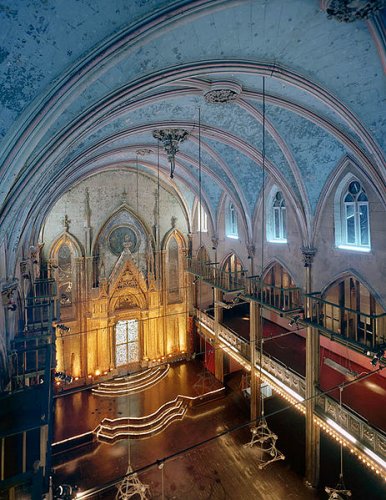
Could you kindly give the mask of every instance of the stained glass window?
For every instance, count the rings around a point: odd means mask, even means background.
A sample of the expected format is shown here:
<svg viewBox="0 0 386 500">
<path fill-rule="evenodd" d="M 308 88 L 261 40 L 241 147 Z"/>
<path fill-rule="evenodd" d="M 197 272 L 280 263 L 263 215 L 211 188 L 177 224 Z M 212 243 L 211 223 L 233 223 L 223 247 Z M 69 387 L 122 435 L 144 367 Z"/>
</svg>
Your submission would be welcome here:
<svg viewBox="0 0 386 500">
<path fill-rule="evenodd" d="M 116 366 L 120 366 L 139 361 L 139 345 L 138 320 L 124 320 L 122 321 L 118 321 L 115 328 L 116 354 Z"/>
</svg>

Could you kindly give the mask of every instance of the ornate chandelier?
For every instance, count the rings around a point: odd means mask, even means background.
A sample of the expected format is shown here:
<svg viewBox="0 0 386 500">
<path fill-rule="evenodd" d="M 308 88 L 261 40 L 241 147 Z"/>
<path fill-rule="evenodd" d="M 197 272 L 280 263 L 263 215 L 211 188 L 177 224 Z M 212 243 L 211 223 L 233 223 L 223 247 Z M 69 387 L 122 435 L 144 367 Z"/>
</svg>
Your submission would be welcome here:
<svg viewBox="0 0 386 500">
<path fill-rule="evenodd" d="M 167 154 L 168 159 L 170 163 L 171 168 L 170 177 L 172 178 L 174 177 L 175 163 L 175 156 L 179 149 L 179 144 L 183 142 L 186 138 L 188 134 L 187 130 L 179 128 L 175 129 L 157 129 L 153 131 L 153 137 L 161 142 Z"/>
</svg>

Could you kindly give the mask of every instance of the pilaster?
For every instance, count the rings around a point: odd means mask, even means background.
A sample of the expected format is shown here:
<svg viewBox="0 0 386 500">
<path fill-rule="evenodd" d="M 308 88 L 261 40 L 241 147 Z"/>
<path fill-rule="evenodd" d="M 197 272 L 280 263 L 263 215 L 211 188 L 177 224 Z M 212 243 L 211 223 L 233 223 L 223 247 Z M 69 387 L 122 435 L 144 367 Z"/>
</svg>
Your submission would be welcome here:
<svg viewBox="0 0 386 500">
<path fill-rule="evenodd" d="M 306 338 L 306 442 L 306 454 L 305 458 L 306 468 L 305 474 L 307 484 L 313 487 L 317 487 L 319 481 L 320 461 L 320 431 L 314 418 L 315 402 L 319 384 L 319 332 L 315 328 L 307 327 Z M 314 257 L 316 253 L 316 249 L 311 247 L 302 247 L 302 252 L 304 261 L 305 275 L 305 293 L 311 293 L 312 289 L 312 265 Z M 310 313 L 310 301 L 309 297 L 305 297 L 305 316 L 307 317 Z"/>
</svg>

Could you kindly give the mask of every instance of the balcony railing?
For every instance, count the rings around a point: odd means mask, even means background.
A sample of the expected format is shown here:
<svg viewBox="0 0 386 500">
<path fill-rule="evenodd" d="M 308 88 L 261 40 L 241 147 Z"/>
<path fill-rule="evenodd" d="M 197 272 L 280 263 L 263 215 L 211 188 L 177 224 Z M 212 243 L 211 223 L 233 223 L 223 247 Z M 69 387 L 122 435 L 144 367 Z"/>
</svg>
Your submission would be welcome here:
<svg viewBox="0 0 386 500">
<path fill-rule="evenodd" d="M 225 271 L 218 268 L 218 263 L 211 263 L 189 258 L 187 265 L 187 271 L 201 278 L 205 282 L 216 288 L 218 288 L 226 292 L 244 291 L 246 287 L 246 271 L 243 270 L 231 272 Z"/>
<path fill-rule="evenodd" d="M 261 284 L 260 277 L 258 276 L 252 276 L 248 278 L 247 297 L 269 307 L 278 311 L 288 313 L 296 311 L 303 308 L 303 294 L 302 289 L 298 287 L 286 288 L 264 283 Z"/>
<path fill-rule="evenodd" d="M 8 355 L 11 374 L 11 390 L 14 391 L 25 387 L 29 387 L 48 381 L 50 377 L 50 371 L 53 367 L 53 357 L 52 352 L 54 340 L 54 331 L 53 322 L 59 318 L 58 301 L 52 296 L 41 296 L 39 297 L 30 297 L 25 300 L 25 306 L 24 329 L 11 341 L 11 350 Z M 51 283 L 43 285 L 44 280 L 41 280 L 42 287 L 50 294 L 53 290 Z"/>
<path fill-rule="evenodd" d="M 307 318 L 303 319 L 306 323 L 334 337 L 340 337 L 350 341 L 364 348 L 368 348 L 372 349 L 386 343 L 386 313 L 376 314 L 369 314 L 330 302 L 322 298 L 320 292 L 315 293 L 306 294 L 310 301 L 310 310 Z"/>
<path fill-rule="evenodd" d="M 326 394 L 321 393 L 316 400 L 315 414 L 325 423 L 332 421 L 351 436 L 351 445 L 369 456 L 374 453 L 382 460 L 386 460 L 386 437 L 385 433 L 371 426 L 354 411 L 344 406 L 340 407 L 339 403 Z M 261 360 L 261 369 L 258 360 L 256 364 L 256 369 L 261 371 L 267 382 L 275 384 L 287 391 L 289 395 L 295 396 L 300 405 L 304 406 L 302 400 L 306 397 L 305 378 L 295 372 L 275 358 L 263 354 Z M 234 357 L 238 361 L 242 360 L 244 366 L 250 366 L 250 344 L 244 339 L 233 332 L 223 325 L 219 325 L 218 339 L 229 355 Z M 215 325 L 214 320 L 203 312 L 196 309 L 196 316 L 206 331 L 205 335 L 215 337 L 214 329 Z M 370 455 L 366 450 L 370 450 Z"/>
</svg>

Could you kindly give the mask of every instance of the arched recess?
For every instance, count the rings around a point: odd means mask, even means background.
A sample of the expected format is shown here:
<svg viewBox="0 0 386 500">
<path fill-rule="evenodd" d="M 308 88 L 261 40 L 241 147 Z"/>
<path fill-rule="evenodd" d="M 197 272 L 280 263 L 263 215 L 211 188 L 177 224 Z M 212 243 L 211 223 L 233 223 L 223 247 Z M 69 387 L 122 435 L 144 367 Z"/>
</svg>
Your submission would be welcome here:
<svg viewBox="0 0 386 500">
<path fill-rule="evenodd" d="M 237 235 L 235 234 L 230 237 L 231 239 L 238 239 L 243 237 L 244 234 L 249 236 L 247 217 L 243 209 L 241 204 L 236 200 L 230 197 L 227 193 L 223 193 L 221 197 L 218 205 L 217 214 L 217 227 L 220 233 L 223 231 L 224 237 L 229 237 L 228 235 L 230 234 L 230 205 L 233 205 L 234 212 L 236 216 Z"/>
<path fill-rule="evenodd" d="M 377 300 L 376 294 L 373 292 L 364 279 L 360 278 L 354 271 L 350 270 L 343 273 L 324 289 L 321 295 L 322 300 L 320 306 L 322 309 L 319 313 L 319 321 L 321 321 L 324 328 L 356 344 L 373 349 L 386 343 L 386 310 Z"/>
<path fill-rule="evenodd" d="M 291 288 L 297 286 L 292 276 L 286 266 L 276 259 L 267 266 L 263 274 L 263 279 L 265 284 L 272 285 L 277 287 L 286 288 Z"/>
<path fill-rule="evenodd" d="M 232 273 L 239 273 L 243 272 L 245 268 L 244 267 L 242 261 L 235 252 L 231 252 L 223 259 L 220 265 L 220 269 L 225 272 Z"/>
<path fill-rule="evenodd" d="M 125 242 L 129 245 L 128 248 L 130 252 L 135 258 L 138 269 L 146 276 L 154 273 L 154 240 L 150 230 L 142 219 L 138 215 L 134 213 L 125 202 L 110 215 L 102 225 L 93 242 L 92 249 L 92 254 L 94 259 L 93 280 L 94 286 L 98 286 L 100 280 L 111 275 L 115 267 L 117 260 L 123 251 Z"/>
<path fill-rule="evenodd" d="M 128 245 L 126 245 L 115 265 L 110 275 L 108 282 L 110 299 L 108 308 L 111 313 L 121 310 L 143 309 L 147 308 L 147 302 L 146 298 L 148 287 L 144 276 L 134 260 L 134 258 L 130 251 Z"/>
<path fill-rule="evenodd" d="M 208 264 L 210 261 L 210 257 L 205 245 L 202 245 L 197 251 L 197 261 L 201 263 L 203 265 Z"/>
<path fill-rule="evenodd" d="M 165 235 L 162 246 L 164 256 L 163 263 L 163 272 L 167 305 L 168 304 L 182 303 L 185 299 L 184 276 L 186 249 L 185 239 L 177 229 L 173 228 Z"/>
<path fill-rule="evenodd" d="M 49 254 L 49 266 L 51 273 L 55 279 L 57 284 L 57 292 L 60 305 L 61 315 L 61 320 L 69 320 L 75 318 L 76 314 L 77 305 L 80 301 L 80 293 L 81 287 L 79 282 L 80 278 L 80 260 L 84 255 L 84 251 L 82 246 L 75 237 L 67 231 L 63 233 L 52 243 Z"/>
<path fill-rule="evenodd" d="M 302 297 L 300 288 L 298 288 L 294 279 L 286 267 L 276 259 L 266 267 L 266 269 L 263 274 L 263 302 L 281 311 L 289 311 L 299 309 L 302 305 Z"/>
</svg>

